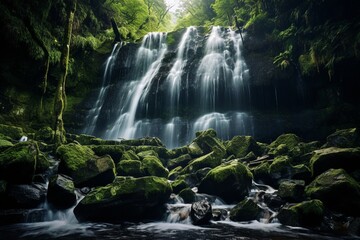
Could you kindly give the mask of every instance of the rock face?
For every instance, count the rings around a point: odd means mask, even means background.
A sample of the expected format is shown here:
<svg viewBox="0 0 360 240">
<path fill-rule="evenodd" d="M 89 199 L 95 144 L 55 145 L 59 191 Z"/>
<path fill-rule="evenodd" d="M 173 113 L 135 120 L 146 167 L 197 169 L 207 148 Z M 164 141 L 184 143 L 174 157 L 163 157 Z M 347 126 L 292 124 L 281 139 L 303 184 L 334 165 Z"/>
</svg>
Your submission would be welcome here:
<svg viewBox="0 0 360 240">
<path fill-rule="evenodd" d="M 280 222 L 285 225 L 307 227 L 313 227 L 320 226 L 324 216 L 324 208 L 323 203 L 319 200 L 313 200 L 309 201 L 305 201 L 295 205 L 289 205 L 282 208 L 279 212 L 277 216 Z"/>
<path fill-rule="evenodd" d="M 117 177 L 114 182 L 106 186 L 97 188 L 89 193 L 76 207 L 74 211 L 75 215 L 79 221 L 123 221 L 138 221 L 151 218 L 149 219 L 159 218 L 163 212 L 162 211 L 162 206 L 168 199 L 172 191 L 171 187 L 167 180 L 163 178 L 155 177 L 129 178 Z"/>
<path fill-rule="evenodd" d="M 233 221 L 249 221 L 257 219 L 257 218 L 261 212 L 261 208 L 255 203 L 253 199 L 244 199 L 244 200 L 237 204 L 230 212 L 230 219 Z"/>
<path fill-rule="evenodd" d="M 76 202 L 77 197 L 76 196 L 75 191 L 75 187 L 73 182 L 72 179 L 65 175 L 58 174 L 53 176 L 50 180 L 48 188 L 48 193 L 47 195 L 48 201 L 58 208 L 64 209 L 72 207 Z"/>
<path fill-rule="evenodd" d="M 115 171 L 115 165 L 113 161 L 109 155 L 101 157 L 96 156 L 90 148 L 76 144 L 71 143 L 71 144 L 61 146 L 57 150 L 57 154 L 61 160 L 59 167 L 59 172 L 69 176 L 73 179 L 75 186 L 78 187 L 88 186 L 88 187 L 105 185 L 112 182 L 116 176 Z"/>
<path fill-rule="evenodd" d="M 39 154 L 39 150 L 37 144 L 29 141 L 29 142 L 18 143 L 14 146 L 9 148 L 0 154 L 0 178 L 12 183 L 30 183 L 35 173 L 37 159 Z"/>
<path fill-rule="evenodd" d="M 199 186 L 199 192 L 205 193 L 218 196 L 224 200 L 229 203 L 241 200 L 247 195 L 252 183 L 252 175 L 250 171 L 244 164 L 234 161 L 233 163 L 226 165 L 221 165 L 211 170 L 205 177 L 201 182 Z"/>
<path fill-rule="evenodd" d="M 306 195 L 314 199 L 319 199 L 328 207 L 336 211 L 344 213 L 355 216 L 360 216 L 360 185 L 349 175 L 342 169 L 331 169 L 320 175 L 311 183 L 306 187 L 305 191 Z"/>
<path fill-rule="evenodd" d="M 191 205 L 191 209 L 190 214 L 191 219 L 194 225 L 201 225 L 208 224 L 210 221 L 212 217 L 212 207 L 210 203 L 206 200 L 201 200 L 203 201 L 196 202 Z"/>
<path fill-rule="evenodd" d="M 310 161 L 310 165 L 314 176 L 316 176 L 322 173 L 331 168 L 342 168 L 350 172 L 360 168 L 360 148 L 341 148 L 331 147 L 323 149 L 316 150 Z"/>
</svg>

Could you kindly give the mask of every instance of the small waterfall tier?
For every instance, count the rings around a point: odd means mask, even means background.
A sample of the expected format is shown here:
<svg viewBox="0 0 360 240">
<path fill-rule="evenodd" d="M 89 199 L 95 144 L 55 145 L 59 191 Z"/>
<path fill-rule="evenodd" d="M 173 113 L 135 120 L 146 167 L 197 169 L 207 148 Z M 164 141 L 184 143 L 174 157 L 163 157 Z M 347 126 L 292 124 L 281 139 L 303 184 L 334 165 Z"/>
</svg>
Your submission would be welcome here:
<svg viewBox="0 0 360 240">
<path fill-rule="evenodd" d="M 250 89 L 248 85 L 249 72 L 241 52 L 242 46 L 241 35 L 229 29 L 221 27 L 213 27 L 209 33 L 203 28 L 189 27 L 178 34 L 170 33 L 150 33 L 145 36 L 140 44 L 130 44 L 123 46 L 115 45 L 113 52 L 106 62 L 103 82 L 93 109 L 89 111 L 86 124 L 85 133 L 108 139 L 127 139 L 154 136 L 159 137 L 169 149 L 186 144 L 195 136 L 195 132 L 208 128 L 214 128 L 222 139 L 228 139 L 235 135 L 253 133 L 252 117 L 245 113 L 250 107 Z"/>
</svg>

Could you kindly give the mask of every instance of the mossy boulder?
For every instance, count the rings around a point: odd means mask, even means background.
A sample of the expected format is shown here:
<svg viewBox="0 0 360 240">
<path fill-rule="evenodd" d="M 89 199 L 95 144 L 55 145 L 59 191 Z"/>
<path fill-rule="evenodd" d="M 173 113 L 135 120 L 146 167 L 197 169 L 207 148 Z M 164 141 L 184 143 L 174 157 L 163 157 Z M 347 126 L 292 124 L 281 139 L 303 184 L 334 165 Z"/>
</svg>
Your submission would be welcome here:
<svg viewBox="0 0 360 240">
<path fill-rule="evenodd" d="M 115 221 L 140 221 L 146 219 L 159 219 L 166 210 L 162 206 L 168 199 L 172 191 L 171 186 L 166 179 L 152 176 L 147 177 L 137 178 L 129 178 L 117 177 L 114 182 L 106 186 L 97 188 L 84 197 L 76 207 L 74 211 L 76 218 L 80 221 L 104 221 L 108 222 Z"/>
<path fill-rule="evenodd" d="M 302 180 L 309 181 L 311 174 L 310 170 L 306 165 L 302 164 L 296 165 L 292 165 L 292 159 L 287 156 L 277 156 L 272 163 L 269 168 L 269 174 L 273 182 L 273 184 L 277 185 L 277 182 L 282 179 L 298 179 Z"/>
<path fill-rule="evenodd" d="M 49 203 L 53 204 L 56 208 L 64 209 L 69 208 L 75 205 L 76 203 L 77 198 L 75 192 L 75 187 L 73 182 L 71 178 L 65 175 L 60 174 L 56 174 L 50 178 L 47 195 L 47 200 L 48 198 Z"/>
<path fill-rule="evenodd" d="M 230 219 L 233 221 L 247 221 L 256 220 L 259 216 L 261 212 L 261 209 L 253 199 L 247 198 L 242 201 L 235 206 L 235 207 L 231 209 L 230 214 Z"/>
<path fill-rule="evenodd" d="M 112 159 L 113 159 L 115 163 L 118 163 L 122 157 L 123 153 L 126 151 L 126 147 L 122 145 L 91 145 L 93 146 L 89 146 L 94 152 L 96 155 L 101 156 L 106 155 L 110 155 Z"/>
<path fill-rule="evenodd" d="M 229 155 L 233 155 L 237 158 L 242 158 L 244 157 L 251 152 L 252 152 L 256 155 L 262 154 L 261 153 L 261 148 L 253 138 L 254 137 L 248 136 L 234 136 L 226 145 L 226 150 Z"/>
<path fill-rule="evenodd" d="M 306 187 L 305 192 L 307 196 L 313 199 L 319 199 L 328 207 L 336 211 L 340 212 L 354 216 L 360 216 L 360 187 L 359 183 L 355 180 L 342 169 L 330 169 L 320 175 L 312 182 Z"/>
<path fill-rule="evenodd" d="M 326 146 L 329 147 L 348 148 L 359 147 L 360 145 L 360 137 L 359 130 L 356 128 L 349 128 L 351 129 L 346 129 L 338 130 L 334 133 L 328 136 Z"/>
<path fill-rule="evenodd" d="M 235 161 L 230 164 L 225 165 L 221 165 L 211 170 L 200 183 L 199 188 L 199 192 L 218 196 L 227 202 L 230 203 L 244 199 L 245 196 L 247 196 L 252 184 L 252 174 L 248 168 L 243 164 Z"/>
<path fill-rule="evenodd" d="M 164 147 L 156 146 L 135 146 L 130 148 L 136 153 L 138 153 L 152 150 L 153 151 L 157 154 L 159 158 L 169 158 L 168 154 L 168 150 Z M 127 146 L 125 145 L 125 147 L 129 147 Z"/>
<path fill-rule="evenodd" d="M 282 144 L 286 145 L 289 149 L 291 149 L 295 147 L 300 143 L 300 139 L 297 135 L 289 133 L 290 134 L 283 134 L 281 135 L 274 141 L 268 146 L 271 148 L 275 148 Z"/>
<path fill-rule="evenodd" d="M 125 152 L 124 152 L 121 158 L 121 160 L 140 160 L 140 158 L 134 151 L 130 150 Z"/>
<path fill-rule="evenodd" d="M 152 176 L 156 176 L 160 177 L 167 178 L 169 174 L 169 172 L 162 164 L 162 163 L 157 157 L 153 156 L 147 156 L 149 157 L 145 157 L 141 162 L 142 166 L 142 171 L 143 171 L 145 175 Z"/>
<path fill-rule="evenodd" d="M 360 148 L 341 148 L 331 147 L 329 148 L 322 149 L 314 151 L 314 154 L 310 160 L 310 164 L 311 170 L 314 176 L 316 176 L 324 172 L 329 169 L 334 168 L 342 168 L 350 172 L 360 169 Z"/>
<path fill-rule="evenodd" d="M 69 176 L 73 179 L 76 187 L 80 187 L 87 186 L 89 187 L 105 185 L 112 182 L 116 176 L 115 165 L 113 160 L 109 155 L 101 156 L 103 157 L 96 156 L 94 152 L 88 147 L 79 145 L 79 144 L 70 143 L 59 147 L 56 152 L 60 159 L 59 172 Z"/>
<path fill-rule="evenodd" d="M 0 153 L 0 178 L 7 181 L 11 183 L 31 183 L 35 173 L 37 160 L 39 155 L 39 151 L 38 146 L 35 142 L 30 141 L 17 144 Z"/>
<path fill-rule="evenodd" d="M 123 140 L 122 139 L 121 144 L 132 146 L 152 146 L 165 147 L 165 146 L 161 141 L 159 138 L 155 137 L 147 137 L 138 139 Z"/>
<path fill-rule="evenodd" d="M 194 191 L 191 190 L 193 189 L 187 188 L 184 189 L 179 192 L 179 197 L 181 197 L 183 199 L 184 203 L 189 203 L 187 204 L 195 202 L 196 198 L 196 195 Z"/>
<path fill-rule="evenodd" d="M 136 154 L 141 158 L 139 159 L 143 159 L 149 156 L 153 156 L 157 158 L 159 158 L 159 155 L 153 150 L 149 150 L 145 151 L 139 152 Z"/>
<path fill-rule="evenodd" d="M 168 158 L 173 159 L 177 158 L 181 156 L 189 153 L 189 148 L 187 146 L 183 146 L 183 147 L 176 148 L 168 150 L 167 149 L 167 154 Z"/>
<path fill-rule="evenodd" d="M 204 153 L 203 151 L 196 142 L 192 142 L 194 143 L 191 143 L 188 147 L 189 154 L 194 157 L 197 157 L 205 154 Z"/>
<path fill-rule="evenodd" d="M 40 129 L 35 133 L 35 140 L 42 141 L 47 143 L 51 143 L 53 141 L 54 137 L 54 131 L 51 127 L 47 126 Z"/>
<path fill-rule="evenodd" d="M 199 169 L 206 168 L 208 167 L 213 168 L 220 165 L 225 152 L 218 149 L 215 146 L 213 151 L 205 155 L 198 158 L 194 159 L 191 161 L 189 163 L 182 171 L 182 173 L 193 173 L 199 170 Z"/>
<path fill-rule="evenodd" d="M 184 167 L 189 163 L 192 158 L 189 154 L 184 154 L 186 155 L 182 155 L 174 159 L 169 160 L 167 164 L 167 166 L 170 170 L 175 168 L 179 166 Z"/>
<path fill-rule="evenodd" d="M 305 181 L 301 180 L 283 180 L 285 181 L 281 181 L 278 190 L 278 196 L 287 201 L 294 202 L 299 202 L 303 200 L 304 196 L 305 185 Z"/>
<path fill-rule="evenodd" d="M 120 176 L 130 176 L 137 177 L 144 176 L 144 174 L 141 167 L 141 161 L 137 160 L 121 160 L 117 165 L 117 174 Z"/>
<path fill-rule="evenodd" d="M 185 180 L 180 178 L 181 179 L 178 179 L 171 183 L 172 188 L 174 193 L 177 194 L 183 190 L 184 189 L 185 189 L 189 187 L 187 183 L 186 184 Z"/>
<path fill-rule="evenodd" d="M 279 212 L 277 216 L 279 222 L 285 225 L 300 227 L 317 227 L 321 225 L 324 215 L 325 209 L 322 201 L 315 199 L 316 200 L 305 201 L 298 204 L 284 206 Z"/>
<path fill-rule="evenodd" d="M 265 183 L 269 183 L 271 178 L 270 177 L 269 173 L 270 163 L 266 161 L 263 162 L 257 166 L 252 168 L 251 169 L 255 181 Z"/>
<path fill-rule="evenodd" d="M 3 135 L 11 138 L 15 140 L 19 140 L 24 134 L 23 130 L 22 128 L 8 125 L 0 124 L 0 134 L 4 134 Z"/>
<path fill-rule="evenodd" d="M 181 166 L 179 166 L 175 168 L 170 171 L 168 176 L 169 180 L 174 180 L 178 177 L 180 173 L 183 169 Z"/>
<path fill-rule="evenodd" d="M 51 164 L 48 158 L 44 153 L 40 152 L 37 159 L 36 169 L 36 173 L 43 173 L 47 170 L 48 170 L 51 165 Z"/>
<path fill-rule="evenodd" d="M 223 155 L 225 155 L 226 151 L 226 149 L 224 145 L 221 140 L 216 137 L 217 135 L 215 130 L 213 129 L 210 129 L 202 131 L 196 132 L 196 137 L 193 141 L 193 143 L 196 143 L 204 153 L 208 153 L 215 150 L 215 149 Z"/>
</svg>

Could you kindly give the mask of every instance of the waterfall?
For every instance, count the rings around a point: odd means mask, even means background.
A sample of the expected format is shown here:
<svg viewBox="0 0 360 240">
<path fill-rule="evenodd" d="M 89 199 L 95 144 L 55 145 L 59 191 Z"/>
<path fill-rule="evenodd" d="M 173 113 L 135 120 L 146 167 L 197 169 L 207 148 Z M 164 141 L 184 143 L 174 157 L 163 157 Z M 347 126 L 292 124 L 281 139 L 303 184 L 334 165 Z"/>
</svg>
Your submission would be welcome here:
<svg viewBox="0 0 360 240">
<path fill-rule="evenodd" d="M 116 61 L 117 68 L 124 71 L 117 75 L 113 73 L 112 64 L 108 63 L 103 77 L 111 75 L 112 81 L 105 80 L 97 101 L 94 109 L 99 109 L 89 113 L 89 119 L 86 133 L 109 139 L 128 139 L 149 136 L 158 136 L 168 148 L 172 148 L 187 144 L 195 135 L 196 131 L 212 127 L 218 132 L 218 136 L 223 139 L 229 139 L 236 135 L 243 134 L 252 135 L 254 131 L 252 120 L 252 116 L 243 111 L 249 109 L 250 99 L 250 89 L 248 84 L 249 72 L 241 52 L 242 46 L 241 35 L 229 29 L 221 27 L 213 27 L 209 34 L 204 34 L 204 28 L 188 27 L 180 37 L 173 33 L 149 33 L 143 39 L 135 54 L 125 54 Z M 108 61 L 113 61 L 129 46 L 127 45 L 120 50 L 114 50 Z M 173 42 L 178 42 L 177 46 L 169 45 Z M 102 117 L 101 121 L 97 121 L 98 116 Z"/>
</svg>

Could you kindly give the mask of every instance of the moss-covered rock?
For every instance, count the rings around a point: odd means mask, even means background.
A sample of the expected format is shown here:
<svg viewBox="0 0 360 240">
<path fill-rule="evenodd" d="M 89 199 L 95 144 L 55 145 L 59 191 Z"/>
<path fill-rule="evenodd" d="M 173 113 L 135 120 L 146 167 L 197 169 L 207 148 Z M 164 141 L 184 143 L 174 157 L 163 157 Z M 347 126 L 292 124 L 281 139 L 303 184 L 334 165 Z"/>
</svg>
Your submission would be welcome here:
<svg viewBox="0 0 360 240">
<path fill-rule="evenodd" d="M 238 162 L 234 162 L 226 165 L 221 165 L 211 170 L 205 177 L 201 182 L 199 186 L 199 192 L 215 195 L 230 203 L 241 200 L 247 195 L 250 188 L 252 184 L 252 174 L 248 168 L 243 164 Z"/>
<path fill-rule="evenodd" d="M 124 152 L 121 158 L 121 160 L 140 160 L 140 157 L 138 156 L 137 155 L 134 151 L 130 150 L 125 152 Z"/>
<path fill-rule="evenodd" d="M 51 165 L 50 161 L 49 160 L 45 154 L 41 152 L 40 152 L 37 159 L 36 168 L 36 173 L 43 173 L 47 170 L 48 170 Z"/>
<path fill-rule="evenodd" d="M 176 148 L 168 150 L 167 153 L 168 158 L 172 159 L 177 158 L 181 156 L 189 153 L 189 148 L 187 146 L 183 146 L 183 147 Z"/>
<path fill-rule="evenodd" d="M 87 187 L 105 185 L 112 182 L 116 175 L 115 166 L 114 162 L 111 157 L 107 155 L 100 157 L 96 156 L 92 150 L 88 147 L 79 145 L 79 144 L 70 143 L 66 145 L 60 146 L 57 150 L 57 154 L 61 160 L 59 166 L 59 172 L 69 176 L 73 179 L 76 187 L 89 186 Z"/>
<path fill-rule="evenodd" d="M 141 163 L 142 165 L 142 171 L 143 171 L 145 175 L 152 176 L 156 176 L 160 177 L 167 178 L 169 174 L 169 171 L 163 166 L 161 162 L 157 157 L 153 156 L 148 156 L 144 158 Z"/>
<path fill-rule="evenodd" d="M 172 188 L 174 193 L 177 194 L 183 190 L 184 189 L 185 189 L 189 187 L 187 183 L 186 184 L 185 180 L 180 178 L 181 179 L 178 179 L 171 183 Z"/>
<path fill-rule="evenodd" d="M 285 156 L 279 156 L 281 157 L 276 157 L 269 167 L 269 173 L 272 179 L 278 180 L 282 178 L 289 178 L 292 169 L 291 160 L 289 157 Z"/>
<path fill-rule="evenodd" d="M 287 201 L 294 202 L 299 202 L 304 199 L 305 181 L 301 180 L 283 180 L 285 181 L 281 181 L 281 182 L 278 189 L 278 196 Z"/>
<path fill-rule="evenodd" d="M 115 163 L 118 163 L 122 157 L 124 152 L 126 151 L 126 147 L 122 145 L 91 145 L 93 146 L 89 146 L 94 152 L 96 155 L 101 156 L 106 155 L 110 155 L 112 159 L 113 159 Z"/>
<path fill-rule="evenodd" d="M 351 129 L 346 129 L 338 130 L 334 133 L 328 136 L 327 139 L 326 147 L 330 147 L 347 148 L 359 147 L 360 145 L 360 137 L 359 130 L 356 128 L 349 128 Z"/>
<path fill-rule="evenodd" d="M 79 221 L 138 221 L 148 219 L 160 218 L 165 210 L 161 207 L 168 199 L 172 191 L 171 187 L 166 179 L 157 177 L 144 177 L 140 178 L 118 178 L 112 183 L 106 186 L 97 188 L 89 193 L 76 207 L 74 210 L 75 215 Z"/>
<path fill-rule="evenodd" d="M 341 169 L 330 169 L 320 175 L 312 182 L 306 187 L 305 192 L 308 197 L 315 199 L 319 199 L 328 207 L 336 211 L 356 216 L 360 216 L 360 187 L 359 183 L 354 180 L 351 176 L 347 174 L 345 170 Z"/>
<path fill-rule="evenodd" d="M 35 140 L 42 141 L 47 143 L 51 143 L 53 141 L 54 135 L 54 131 L 51 127 L 47 126 L 38 130 L 35 134 Z"/>
<path fill-rule="evenodd" d="M 11 183 L 30 183 L 32 180 L 35 173 L 37 160 L 38 159 L 39 151 L 37 143 L 30 141 L 17 144 L 0 153 L 0 178 L 7 181 Z"/>
<path fill-rule="evenodd" d="M 76 200 L 77 198 L 75 192 L 75 187 L 73 182 L 72 179 L 65 175 L 60 174 L 56 174 L 50 178 L 47 195 L 47 198 L 49 202 L 58 208 L 63 209 L 69 208 L 76 204 Z"/>
<path fill-rule="evenodd" d="M 174 180 L 178 177 L 180 173 L 183 169 L 180 165 L 179 167 L 177 167 L 171 170 L 168 176 L 169 180 Z"/>
<path fill-rule="evenodd" d="M 202 131 L 196 132 L 196 137 L 193 141 L 193 143 L 196 143 L 204 153 L 208 153 L 215 150 L 215 149 L 223 155 L 225 155 L 226 151 L 226 149 L 224 145 L 221 141 L 221 140 L 216 137 L 217 135 L 215 130 L 213 129 L 209 129 Z"/>
<path fill-rule="evenodd" d="M 314 176 L 316 176 L 322 173 L 331 168 L 342 168 L 350 172 L 360 169 L 360 148 L 339 148 L 331 147 L 323 149 L 316 150 L 310 161 L 311 170 Z"/>
<path fill-rule="evenodd" d="M 270 166 L 269 162 L 265 161 L 266 162 L 263 162 L 257 166 L 252 168 L 251 170 L 253 174 L 254 180 L 258 182 L 267 183 L 269 183 L 271 178 L 270 179 L 269 170 Z"/>
<path fill-rule="evenodd" d="M 193 203 L 196 199 L 196 195 L 194 191 L 191 190 L 193 189 L 188 188 L 184 188 L 186 189 L 181 190 L 179 194 L 179 198 L 180 197 L 183 199 L 184 203 Z"/>
<path fill-rule="evenodd" d="M 141 158 L 139 159 L 144 159 L 144 158 L 149 156 L 153 156 L 157 158 L 159 158 L 159 155 L 153 150 L 148 150 L 146 151 L 138 152 L 137 155 Z"/>
<path fill-rule="evenodd" d="M 213 168 L 220 165 L 221 163 L 222 158 L 224 155 L 226 153 L 214 147 L 214 151 L 211 152 L 203 156 L 192 160 L 182 171 L 182 173 L 193 173 L 199 170 L 199 169 L 208 167 Z"/>
<path fill-rule="evenodd" d="M 233 221 L 247 221 L 256 220 L 260 214 L 261 213 L 261 209 L 253 199 L 247 198 L 242 201 L 235 206 L 235 207 L 231 209 L 230 214 L 230 219 Z"/>
<path fill-rule="evenodd" d="M 291 134 L 285 134 L 281 135 L 273 142 L 268 146 L 271 148 L 275 148 L 282 144 L 286 145 L 289 149 L 291 149 L 295 147 L 300 143 L 300 139 L 297 135 L 293 134 L 289 133 Z"/>
<path fill-rule="evenodd" d="M 320 226 L 323 219 L 325 210 L 322 202 L 316 199 L 316 200 L 305 201 L 295 205 L 288 205 L 282 208 L 278 213 L 277 217 L 282 224 L 287 225 L 299 227 L 315 227 Z"/>
<path fill-rule="evenodd" d="M 192 142 L 194 143 L 191 143 L 188 147 L 189 154 L 194 157 L 198 157 L 199 156 L 204 155 L 204 153 L 197 143 L 196 142 Z"/>
<path fill-rule="evenodd" d="M 256 155 L 262 154 L 261 153 L 261 149 L 255 140 L 250 136 L 234 136 L 231 141 L 228 142 L 226 146 L 226 150 L 229 155 L 233 154 L 237 158 L 242 158 L 244 157 L 251 152 L 252 152 Z"/>
<path fill-rule="evenodd" d="M 137 160 L 123 160 L 118 163 L 116 168 L 117 170 L 117 174 L 120 176 L 130 176 L 137 177 L 144 176 L 144 174 L 141 167 L 141 161 Z"/>
<path fill-rule="evenodd" d="M 15 140 L 19 140 L 24 134 L 23 130 L 22 128 L 8 125 L 0 124 L 0 134 L 4 134 L 3 135 L 11 138 Z"/>
<path fill-rule="evenodd" d="M 144 138 L 137 139 L 123 140 L 122 139 L 121 144 L 132 146 L 143 146 L 141 145 L 148 146 L 152 146 L 165 147 L 165 146 L 161 141 L 159 138 L 155 137 L 146 137 Z"/>
<path fill-rule="evenodd" d="M 167 163 L 167 167 L 170 169 L 173 169 L 179 166 L 184 167 L 189 163 L 192 158 L 189 154 L 184 154 L 186 155 L 182 155 L 177 158 L 169 160 L 168 165 Z"/>
<path fill-rule="evenodd" d="M 168 154 L 168 150 L 164 147 L 156 146 L 135 146 L 130 148 L 136 153 L 145 152 L 143 151 L 148 151 L 152 150 L 152 151 L 156 152 L 159 158 L 165 158 L 163 159 L 169 158 Z M 127 147 L 126 144 L 125 147 Z"/>
</svg>

